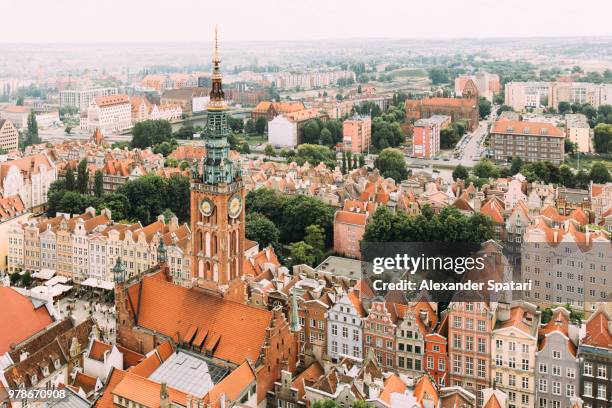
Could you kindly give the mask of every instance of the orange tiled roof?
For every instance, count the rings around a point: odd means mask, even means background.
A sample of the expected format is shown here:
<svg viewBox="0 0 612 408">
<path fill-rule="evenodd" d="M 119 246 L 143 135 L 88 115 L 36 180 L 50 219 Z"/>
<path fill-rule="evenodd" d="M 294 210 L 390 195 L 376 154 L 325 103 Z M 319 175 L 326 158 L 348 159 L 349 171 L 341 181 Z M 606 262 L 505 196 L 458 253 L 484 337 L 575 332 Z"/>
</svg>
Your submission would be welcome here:
<svg viewBox="0 0 612 408">
<path fill-rule="evenodd" d="M 96 104 L 100 107 L 104 107 L 122 104 L 129 104 L 130 102 L 128 95 L 120 94 L 115 95 L 99 96 L 94 98 Z"/>
<path fill-rule="evenodd" d="M 77 371 L 74 382 L 74 386 L 82 388 L 84 392 L 88 394 L 95 389 L 97 378 Z"/>
<path fill-rule="evenodd" d="M 491 394 L 491 396 L 483 408 L 502 408 L 502 407 L 495 394 Z"/>
<path fill-rule="evenodd" d="M 121 382 L 127 372 L 117 369 L 112 369 L 111 373 L 107 380 L 104 391 L 100 398 L 96 401 L 95 406 L 97 408 L 115 408 L 113 397 L 112 393 L 117 385 Z"/>
<path fill-rule="evenodd" d="M 215 297 L 204 292 L 175 285 L 151 276 L 143 277 L 140 305 L 139 325 L 171 337 L 184 337 L 191 326 L 197 327 L 199 331 L 208 331 L 210 339 L 218 335 L 218 341 L 213 350 L 212 356 L 241 364 L 247 357 L 256 362 L 265 341 L 266 332 L 272 317 L 271 312 Z M 133 304 L 137 304 L 139 295 L 139 285 L 133 285 L 128 290 L 128 297 Z M 207 314 L 193 313 L 194 310 L 207 310 Z"/>
<path fill-rule="evenodd" d="M 157 383 L 153 381 L 130 372 L 126 372 L 123 378 L 116 386 L 112 392 L 112 394 L 116 395 L 145 406 L 149 408 L 160 408 L 160 398 L 161 384 Z M 187 395 L 182 392 L 168 386 L 168 392 L 170 401 L 183 406 L 187 406 Z"/>
<path fill-rule="evenodd" d="M 367 222 L 367 213 L 358 213 L 346 211 L 337 211 L 335 215 L 335 221 L 341 223 L 356 225 L 360 225 L 365 226 Z"/>
<path fill-rule="evenodd" d="M 495 122 L 491 129 L 490 133 L 514 134 L 518 135 L 539 136 L 565 137 L 564 132 L 560 129 L 552 124 L 544 122 L 530 122 L 502 119 Z"/>
<path fill-rule="evenodd" d="M 590 346 L 612 349 L 612 333 L 610 333 L 609 326 L 610 318 L 604 310 L 599 310 L 590 317 L 586 325 L 586 335 L 582 341 L 582 344 Z"/>
<path fill-rule="evenodd" d="M 401 380 L 399 376 L 395 374 L 392 374 L 384 380 L 384 387 L 382 391 L 379 396 L 379 399 L 384 402 L 389 407 L 391 403 L 391 393 L 404 393 L 407 388 L 406 384 Z"/>
<path fill-rule="evenodd" d="M 433 406 L 437 406 L 439 402 L 439 395 L 434 384 L 432 382 L 429 376 L 425 375 L 420 378 L 415 386 L 414 395 L 418 402 L 423 406 L 425 405 L 424 403 L 425 399 L 433 401 Z"/>
<path fill-rule="evenodd" d="M 206 400 L 211 404 L 211 408 L 221 408 L 221 396 L 225 395 L 226 401 L 236 401 L 242 392 L 252 383 L 257 379 L 251 366 L 248 361 L 246 361 L 224 378 L 211 389 L 208 394 Z"/>
<path fill-rule="evenodd" d="M 318 361 L 314 361 L 314 362 L 294 379 L 292 383 L 292 387 L 298 389 L 298 400 L 302 399 L 305 394 L 304 388 L 305 386 L 305 382 L 307 381 L 311 383 L 316 381 L 324 374 L 324 370 Z"/>
<path fill-rule="evenodd" d="M 89 358 L 94 359 L 98 361 L 103 361 L 104 358 L 104 354 L 112 349 L 112 345 L 104 343 L 98 340 L 94 340 L 91 347 L 89 354 Z"/>
<path fill-rule="evenodd" d="M 25 340 L 44 329 L 53 322 L 51 315 L 45 306 L 35 308 L 30 299 L 11 288 L 0 286 L 0 297 L 2 305 L 0 308 L 0 327 L 7 328 L 11 330 L 0 330 L 0 356 L 8 351 L 13 344 L 17 344 Z"/>
</svg>

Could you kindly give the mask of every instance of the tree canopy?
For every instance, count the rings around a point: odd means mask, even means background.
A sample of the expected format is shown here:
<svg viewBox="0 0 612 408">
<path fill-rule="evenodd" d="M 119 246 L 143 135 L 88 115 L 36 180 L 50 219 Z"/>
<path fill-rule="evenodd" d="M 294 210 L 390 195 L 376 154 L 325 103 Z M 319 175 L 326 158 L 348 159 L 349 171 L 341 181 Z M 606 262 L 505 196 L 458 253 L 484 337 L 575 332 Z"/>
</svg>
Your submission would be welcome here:
<svg viewBox="0 0 612 408">
<path fill-rule="evenodd" d="M 388 177 L 392 178 L 397 182 L 399 182 L 406 179 L 408 175 L 408 171 L 405 158 L 403 154 L 399 149 L 387 148 L 380 153 L 375 161 L 374 165 L 380 172 L 382 176 L 386 178 Z"/>
</svg>

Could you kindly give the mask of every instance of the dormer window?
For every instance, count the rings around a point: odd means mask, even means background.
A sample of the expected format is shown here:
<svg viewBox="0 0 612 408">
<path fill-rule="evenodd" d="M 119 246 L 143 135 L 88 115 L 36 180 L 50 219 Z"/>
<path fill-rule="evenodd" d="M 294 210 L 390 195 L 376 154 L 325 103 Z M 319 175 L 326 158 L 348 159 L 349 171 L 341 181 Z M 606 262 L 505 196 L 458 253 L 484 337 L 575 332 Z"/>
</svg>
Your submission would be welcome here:
<svg viewBox="0 0 612 408">
<path fill-rule="evenodd" d="M 59 358 L 55 358 L 53 362 L 55 369 L 60 369 L 61 365 Z"/>
<path fill-rule="evenodd" d="M 42 369 L 43 377 L 45 377 L 49 376 L 49 367 L 47 366 L 43 366 Z"/>
<path fill-rule="evenodd" d="M 38 381 L 37 375 L 34 373 L 32 374 L 31 375 L 31 381 L 32 385 L 36 385 Z"/>
</svg>

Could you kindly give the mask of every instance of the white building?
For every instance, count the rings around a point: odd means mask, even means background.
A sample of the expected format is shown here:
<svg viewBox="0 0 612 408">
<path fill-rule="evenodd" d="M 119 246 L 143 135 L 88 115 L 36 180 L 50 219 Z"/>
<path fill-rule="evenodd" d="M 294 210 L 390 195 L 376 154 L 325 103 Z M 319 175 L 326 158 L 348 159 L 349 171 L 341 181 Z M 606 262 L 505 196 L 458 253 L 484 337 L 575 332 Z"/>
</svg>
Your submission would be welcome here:
<svg viewBox="0 0 612 408">
<path fill-rule="evenodd" d="M 296 122 L 283 115 L 278 115 L 272 120 L 268 122 L 268 142 L 275 147 L 295 147 L 298 143 L 298 128 Z"/>
<path fill-rule="evenodd" d="M 41 208 L 47 201 L 47 194 L 50 186 L 57 178 L 57 172 L 55 164 L 51 161 L 47 155 L 43 153 L 6 162 L 0 164 L 0 193 L 5 197 L 19 195 L 27 209 L 34 209 Z"/>
<path fill-rule="evenodd" d="M 576 143 L 580 152 L 590 152 L 591 148 L 591 130 L 586 116 L 582 114 L 565 114 L 566 128 L 566 136 L 571 142 Z"/>
<path fill-rule="evenodd" d="M 327 313 L 327 340 L 328 342 L 327 347 L 328 353 L 333 361 L 338 361 L 346 356 L 356 359 L 363 359 L 363 325 L 362 320 L 365 316 L 365 312 L 360 300 L 356 292 L 352 291 L 340 298 Z"/>
<path fill-rule="evenodd" d="M 18 149 L 18 140 L 19 134 L 16 128 L 10 120 L 0 119 L 0 147 L 8 152 Z"/>
<path fill-rule="evenodd" d="M 128 129 L 132 126 L 132 117 L 130 101 L 128 95 L 121 95 L 95 97 L 90 104 L 87 110 L 87 116 L 81 118 L 81 127 L 85 130 L 92 131 L 99 128 L 102 132 L 117 132 Z"/>
<path fill-rule="evenodd" d="M 86 110 L 89 106 L 94 97 L 115 95 L 118 94 L 118 88 L 108 87 L 106 88 L 92 88 L 80 90 L 68 90 L 60 91 L 60 107 L 72 106 L 77 108 L 81 111 Z"/>
<path fill-rule="evenodd" d="M 35 114 L 36 121 L 39 128 L 47 128 L 57 124 L 59 124 L 60 120 L 58 111 L 49 111 L 45 112 L 42 112 Z"/>
</svg>

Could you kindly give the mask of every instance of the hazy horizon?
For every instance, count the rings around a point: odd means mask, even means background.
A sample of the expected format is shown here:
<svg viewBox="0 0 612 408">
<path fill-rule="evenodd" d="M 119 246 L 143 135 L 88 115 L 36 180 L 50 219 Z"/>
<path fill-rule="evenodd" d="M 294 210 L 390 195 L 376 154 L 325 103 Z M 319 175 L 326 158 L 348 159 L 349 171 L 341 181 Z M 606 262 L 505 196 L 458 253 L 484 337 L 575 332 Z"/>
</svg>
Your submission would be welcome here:
<svg viewBox="0 0 612 408">
<path fill-rule="evenodd" d="M 612 14 L 612 3 L 598 0 L 585 0 L 581 2 L 544 0 L 510 0 L 502 8 L 488 0 L 431 0 L 426 3 L 418 4 L 402 1 L 375 3 L 363 0 L 312 0 L 308 3 L 274 0 L 219 2 L 203 2 L 191 0 L 133 0 L 129 1 L 111 0 L 86 8 L 78 0 L 61 0 L 50 2 L 43 0 L 0 0 L 10 11 L 0 27 L 0 44 L 90 44 L 207 42 L 212 40 L 214 24 L 219 24 L 221 40 L 225 42 L 285 42 L 351 40 L 463 40 L 533 38 L 612 37 L 612 28 L 608 16 Z"/>
</svg>

